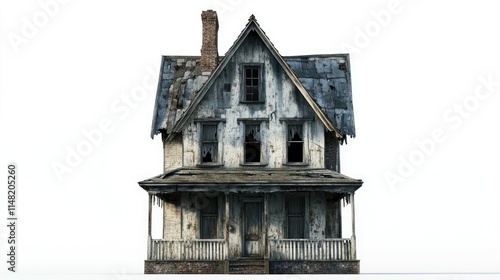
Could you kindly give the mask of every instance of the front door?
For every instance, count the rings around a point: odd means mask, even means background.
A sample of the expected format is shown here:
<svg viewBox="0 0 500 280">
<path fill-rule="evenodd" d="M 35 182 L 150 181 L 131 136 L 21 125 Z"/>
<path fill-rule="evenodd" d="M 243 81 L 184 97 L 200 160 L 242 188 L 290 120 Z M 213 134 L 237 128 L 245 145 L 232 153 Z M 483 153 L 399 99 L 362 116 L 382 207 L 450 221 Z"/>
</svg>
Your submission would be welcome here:
<svg viewBox="0 0 500 280">
<path fill-rule="evenodd" d="M 253 201 L 251 202 L 244 202 L 244 234 L 243 238 L 244 246 L 243 250 L 244 256 L 251 257 L 260 257 L 263 255 L 262 244 L 263 244 L 262 239 L 263 234 L 262 227 L 262 201 Z"/>
</svg>

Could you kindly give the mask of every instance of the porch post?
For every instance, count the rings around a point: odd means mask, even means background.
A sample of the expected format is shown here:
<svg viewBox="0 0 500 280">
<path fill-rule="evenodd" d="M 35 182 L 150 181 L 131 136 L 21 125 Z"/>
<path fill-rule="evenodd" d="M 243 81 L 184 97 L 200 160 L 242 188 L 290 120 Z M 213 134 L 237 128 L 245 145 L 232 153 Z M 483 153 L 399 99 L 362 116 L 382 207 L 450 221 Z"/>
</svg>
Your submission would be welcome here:
<svg viewBox="0 0 500 280">
<path fill-rule="evenodd" d="M 147 259 L 149 260 L 152 258 L 151 253 L 152 232 L 152 201 L 153 195 L 150 193 L 148 193 L 148 235 L 147 254 Z"/>
<path fill-rule="evenodd" d="M 228 259 L 229 251 L 229 231 L 230 227 L 229 222 L 229 193 L 225 192 L 225 219 L 224 217 L 225 224 L 225 236 L 224 234 L 225 240 L 225 273 L 228 274 L 229 272 L 229 257 Z"/>
<path fill-rule="evenodd" d="M 264 254 L 265 258 L 269 258 L 269 251 L 268 230 L 269 225 L 268 218 L 269 207 L 268 203 L 269 199 L 269 194 L 267 193 L 265 193 L 264 198 L 264 251 L 265 249 Z"/>
<path fill-rule="evenodd" d="M 264 257 L 265 269 L 264 273 L 269 274 L 269 253 L 270 255 L 269 248 L 269 242 L 268 237 L 269 239 L 268 233 L 269 221 L 268 223 L 269 215 L 269 194 L 265 192 L 264 197 Z"/>
<path fill-rule="evenodd" d="M 352 228 L 351 247 L 351 257 L 354 261 L 356 258 L 356 243 L 355 224 L 355 209 L 354 192 L 350 194 L 351 209 L 352 223 Z"/>
</svg>

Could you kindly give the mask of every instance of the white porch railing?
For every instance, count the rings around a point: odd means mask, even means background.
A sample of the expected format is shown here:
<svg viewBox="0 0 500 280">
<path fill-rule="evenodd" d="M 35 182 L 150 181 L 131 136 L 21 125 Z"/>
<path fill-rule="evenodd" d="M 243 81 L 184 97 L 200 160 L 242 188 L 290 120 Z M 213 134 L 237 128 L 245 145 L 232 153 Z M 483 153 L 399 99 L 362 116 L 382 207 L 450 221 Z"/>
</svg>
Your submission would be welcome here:
<svg viewBox="0 0 500 280">
<path fill-rule="evenodd" d="M 186 240 L 174 240 L 152 239 L 150 245 L 148 252 L 148 260 L 225 260 L 227 256 L 225 241 L 224 239 L 208 239 Z"/>
<path fill-rule="evenodd" d="M 355 258 L 351 239 L 321 239 L 317 240 L 309 239 L 269 239 L 270 253 L 270 260 L 323 260 L 327 261 L 334 260 L 352 260 Z"/>
</svg>

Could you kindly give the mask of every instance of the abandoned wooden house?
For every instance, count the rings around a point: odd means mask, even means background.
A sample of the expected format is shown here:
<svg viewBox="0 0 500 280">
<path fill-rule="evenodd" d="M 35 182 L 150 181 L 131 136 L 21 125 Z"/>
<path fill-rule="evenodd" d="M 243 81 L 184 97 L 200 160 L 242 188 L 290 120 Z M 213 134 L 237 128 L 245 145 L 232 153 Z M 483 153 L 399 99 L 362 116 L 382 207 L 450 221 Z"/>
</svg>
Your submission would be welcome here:
<svg viewBox="0 0 500 280">
<path fill-rule="evenodd" d="M 216 11 L 202 11 L 202 41 L 201 56 L 163 56 L 162 60 L 152 125 L 151 137 L 161 133 L 164 151 L 164 173 L 138 183 L 149 194 L 148 239 L 144 273 L 359 273 L 359 261 L 356 256 L 354 193 L 364 182 L 340 174 L 339 145 L 355 135 L 349 58 L 348 54 L 281 56 L 252 15 L 243 30 L 224 56 L 219 56 L 217 43 L 218 21 Z M 152 223 L 159 223 L 162 230 L 161 236 L 152 236 Z M 153 220 L 152 207 L 162 214 L 162 219 Z"/>
</svg>

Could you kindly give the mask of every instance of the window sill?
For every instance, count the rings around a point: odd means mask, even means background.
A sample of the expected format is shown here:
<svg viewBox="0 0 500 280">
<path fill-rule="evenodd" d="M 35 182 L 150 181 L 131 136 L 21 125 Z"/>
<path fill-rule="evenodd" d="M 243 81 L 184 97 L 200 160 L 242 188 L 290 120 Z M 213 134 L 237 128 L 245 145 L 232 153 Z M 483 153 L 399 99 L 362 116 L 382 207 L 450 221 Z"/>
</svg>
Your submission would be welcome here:
<svg viewBox="0 0 500 280">
<path fill-rule="evenodd" d="M 247 104 L 265 104 L 265 101 L 264 100 L 260 101 L 248 101 L 240 100 L 240 103 Z"/>
<path fill-rule="evenodd" d="M 249 167 L 263 167 L 268 165 L 268 163 L 242 163 L 244 164 L 240 164 L 240 166 Z"/>
<path fill-rule="evenodd" d="M 309 164 L 308 163 L 298 162 L 296 163 L 282 163 L 282 165 L 287 166 L 309 166 Z"/>
<path fill-rule="evenodd" d="M 197 164 L 196 167 L 207 168 L 211 168 L 224 166 L 224 164 L 214 163 L 205 163 L 201 164 Z"/>
</svg>

